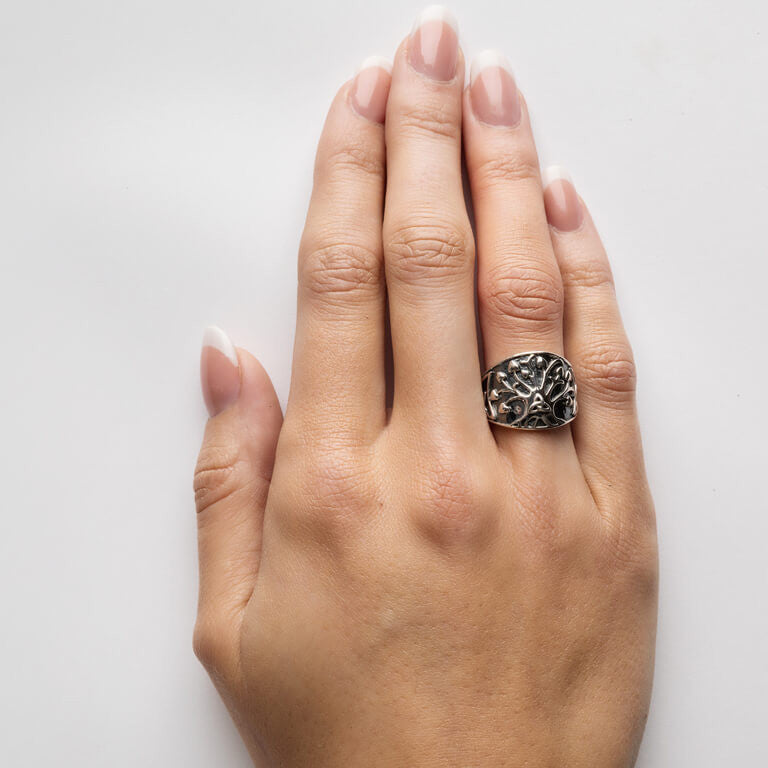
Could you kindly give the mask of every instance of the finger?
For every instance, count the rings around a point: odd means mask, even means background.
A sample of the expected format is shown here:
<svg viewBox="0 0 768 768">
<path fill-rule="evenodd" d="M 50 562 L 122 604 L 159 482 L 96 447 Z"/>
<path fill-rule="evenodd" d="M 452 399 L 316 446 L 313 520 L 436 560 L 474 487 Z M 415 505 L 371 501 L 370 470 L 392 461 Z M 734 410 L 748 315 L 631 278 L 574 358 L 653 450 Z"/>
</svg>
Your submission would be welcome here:
<svg viewBox="0 0 768 768">
<path fill-rule="evenodd" d="M 383 279 L 381 236 L 384 187 L 385 156 L 383 120 L 390 79 L 387 63 L 379 59 L 367 60 L 354 80 L 342 87 L 330 109 L 318 147 L 313 190 L 299 256 L 298 312 L 291 391 L 286 419 L 299 418 L 303 429 L 333 428 L 336 436 L 357 441 L 378 433 L 385 420 L 385 295 Z"/>
<path fill-rule="evenodd" d="M 198 619 L 195 632 L 196 651 L 201 660 L 219 665 L 236 662 L 237 634 L 242 613 L 251 595 L 258 571 L 261 548 L 263 515 L 282 418 L 278 401 L 268 375 L 257 361 L 244 350 L 236 351 L 228 337 L 216 327 L 206 330 L 201 357 L 201 381 L 205 400 L 210 414 L 196 468 L 194 482 L 197 513 L 200 580 Z"/>
<path fill-rule="evenodd" d="M 513 355 L 533 351 L 544 351 L 562 354 L 562 285 L 550 238 L 543 202 L 537 155 L 528 114 L 506 59 L 499 53 L 487 51 L 474 58 L 470 84 L 465 95 L 464 125 L 467 166 L 473 196 L 478 246 L 478 302 L 487 368 Z M 555 443 L 573 452 L 567 428 L 544 434 L 530 434 L 504 429 L 497 430 L 497 438 L 505 448 L 522 453 L 539 462 L 540 457 L 531 455 L 532 445 L 545 446 L 549 451 Z"/>
<path fill-rule="evenodd" d="M 386 123 L 388 181 L 384 227 L 385 257 L 394 363 L 394 420 L 402 412 L 410 419 L 435 417 L 425 406 L 425 398 L 440 403 L 453 422 L 466 417 L 476 427 L 482 416 L 473 293 L 473 240 L 463 196 L 461 173 L 461 93 L 464 74 L 455 21 L 445 10 L 433 5 L 421 15 L 410 37 L 400 46 L 395 59 Z"/>
<path fill-rule="evenodd" d="M 567 174 L 560 168 L 551 168 L 544 175 L 546 185 L 544 196 L 554 249 L 560 266 L 565 292 L 565 353 L 573 365 L 578 391 L 579 414 L 572 424 L 574 442 L 586 479 L 599 505 L 630 487 L 636 489 L 644 486 L 641 444 L 635 404 L 635 368 L 631 349 L 620 317 L 610 265 L 594 225 Z"/>
</svg>

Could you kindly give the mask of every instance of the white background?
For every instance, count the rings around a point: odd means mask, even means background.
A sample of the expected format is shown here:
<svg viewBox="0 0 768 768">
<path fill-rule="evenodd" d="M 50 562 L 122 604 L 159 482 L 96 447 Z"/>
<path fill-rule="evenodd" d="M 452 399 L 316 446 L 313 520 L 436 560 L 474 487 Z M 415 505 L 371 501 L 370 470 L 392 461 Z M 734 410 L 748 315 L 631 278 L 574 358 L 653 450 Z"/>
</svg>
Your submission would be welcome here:
<svg viewBox="0 0 768 768">
<path fill-rule="evenodd" d="M 0 454 L 0 763 L 4 766 L 247 766 L 249 759 L 190 647 L 196 596 L 195 524 L 190 479 L 205 417 L 198 389 L 198 346 L 203 326 L 217 322 L 270 369 L 283 402 L 287 395 L 295 302 L 295 254 L 308 196 L 314 145 L 333 93 L 367 54 L 391 55 L 421 6 L 397 0 L 389 3 L 163 0 L 46 2 L 4 0 L 0 6 L 0 324 L 2 331 Z M 489 46 L 509 54 L 534 115 L 542 162 L 567 164 L 605 236 L 640 371 L 640 399 L 648 465 L 657 504 L 662 574 L 656 680 L 651 714 L 639 765 L 644 768 L 759 766 L 767 761 L 768 611 L 766 567 L 768 438 L 766 210 L 768 203 L 768 5 L 762 0 L 549 1 L 456 1 L 467 56 Z"/>
</svg>

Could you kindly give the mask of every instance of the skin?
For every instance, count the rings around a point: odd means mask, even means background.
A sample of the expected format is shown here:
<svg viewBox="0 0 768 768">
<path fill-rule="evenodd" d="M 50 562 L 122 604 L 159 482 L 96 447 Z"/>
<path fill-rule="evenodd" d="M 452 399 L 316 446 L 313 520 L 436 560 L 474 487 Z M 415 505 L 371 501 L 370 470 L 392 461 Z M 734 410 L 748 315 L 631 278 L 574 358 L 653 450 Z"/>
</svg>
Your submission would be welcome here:
<svg viewBox="0 0 768 768">
<path fill-rule="evenodd" d="M 331 106 L 317 153 L 314 188 L 299 256 L 299 304 L 290 399 L 284 421 L 268 376 L 252 356 L 238 349 L 240 388 L 236 401 L 209 420 L 195 476 L 200 562 L 200 596 L 194 646 L 227 705 L 257 766 L 426 766 L 625 767 L 634 763 L 647 714 L 651 686 L 656 613 L 657 558 L 653 506 L 645 479 L 635 407 L 633 358 L 620 321 L 607 258 L 585 207 L 579 228 L 565 233 L 548 225 L 527 107 L 514 128 L 482 125 L 473 114 L 460 51 L 454 79 L 438 82 L 413 70 L 406 39 L 396 53 L 384 125 L 359 115 L 350 101 L 351 82 L 344 85 Z M 543 349 L 563 354 L 572 362 L 579 388 L 580 415 L 569 427 L 534 433 L 490 427 L 483 412 L 475 298 L 482 332 L 482 352 L 489 365 L 518 352 Z M 466 213 L 460 167 L 463 140 L 476 220 L 476 241 Z M 391 327 L 394 386 L 391 411 L 386 407 L 387 316 Z"/>
</svg>

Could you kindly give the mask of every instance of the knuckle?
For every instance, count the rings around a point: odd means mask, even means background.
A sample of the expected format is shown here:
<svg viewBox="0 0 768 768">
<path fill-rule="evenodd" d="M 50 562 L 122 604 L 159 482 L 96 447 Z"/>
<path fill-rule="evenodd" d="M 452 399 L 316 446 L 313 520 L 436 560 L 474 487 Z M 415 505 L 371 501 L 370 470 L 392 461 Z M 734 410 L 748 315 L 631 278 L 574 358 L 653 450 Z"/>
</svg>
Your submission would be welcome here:
<svg viewBox="0 0 768 768">
<path fill-rule="evenodd" d="M 226 660 L 229 650 L 224 640 L 224 634 L 217 630 L 217 625 L 203 615 L 198 615 L 193 634 L 193 650 L 196 657 L 204 667 L 212 673 L 221 669 Z"/>
<path fill-rule="evenodd" d="M 540 173 L 538 160 L 535 149 L 531 146 L 522 148 L 515 152 L 504 152 L 490 156 L 482 161 L 478 166 L 475 172 L 477 178 L 483 186 L 494 186 L 498 184 L 507 184 L 517 182 L 538 182 Z"/>
<path fill-rule="evenodd" d="M 422 225 L 401 226 L 393 232 L 387 243 L 388 269 L 393 276 L 404 282 L 418 282 L 425 279 L 449 279 L 459 276 L 464 276 L 473 269 L 474 253 L 471 233 L 466 227 L 448 224 L 430 226 Z"/>
<path fill-rule="evenodd" d="M 196 508 L 199 515 L 219 503 L 232 496 L 244 487 L 246 478 L 242 478 L 242 469 L 245 465 L 245 461 L 241 457 L 238 445 L 218 445 L 206 444 L 200 451 L 194 473 L 193 483 Z"/>
<path fill-rule="evenodd" d="M 629 345 L 624 343 L 618 344 L 595 344 L 581 356 L 578 367 L 581 373 L 581 380 L 587 382 L 591 388 L 601 397 L 610 401 L 619 401 L 626 400 L 632 397 L 636 389 L 637 375 L 636 367 Z"/>
<path fill-rule="evenodd" d="M 494 486 L 481 482 L 480 473 L 468 460 L 461 461 L 457 455 L 431 461 L 429 467 L 418 470 L 415 485 L 417 490 L 412 501 L 412 515 L 418 527 L 427 538 L 440 545 L 444 545 L 477 537 L 486 527 L 492 505 L 486 499 L 487 489 Z"/>
<path fill-rule="evenodd" d="M 324 450 L 316 450 L 290 461 L 281 469 L 294 479 L 295 494 L 290 515 L 297 531 L 302 531 L 314 539 L 324 539 L 330 531 L 345 529 L 369 509 L 374 493 L 368 465 L 358 454 L 356 449 L 335 447 Z"/>
<path fill-rule="evenodd" d="M 551 478 L 537 476 L 527 478 L 516 485 L 519 506 L 520 536 L 526 543 L 526 550 L 534 562 L 538 563 L 543 558 L 550 562 L 557 562 L 568 556 L 573 547 L 574 533 L 587 531 L 588 527 L 584 525 L 577 525 L 577 515 L 573 514 L 571 506 L 563 503 L 561 492 Z"/>
<path fill-rule="evenodd" d="M 633 591 L 650 595 L 655 595 L 658 583 L 658 565 L 656 532 L 652 502 L 648 502 L 642 511 L 633 511 L 627 516 L 613 518 L 611 524 L 607 525 L 606 546 L 606 554 L 615 572 L 623 576 Z"/>
<path fill-rule="evenodd" d="M 631 557 L 620 560 L 620 569 L 625 575 L 633 591 L 641 595 L 652 597 L 657 594 L 659 577 L 658 570 L 658 561 L 655 546 L 648 545 L 637 547 Z"/>
<path fill-rule="evenodd" d="M 313 248 L 302 260 L 300 279 L 303 286 L 311 293 L 319 296 L 330 297 L 340 294 L 353 294 L 377 289 L 381 282 L 382 262 L 380 255 L 373 250 L 362 246 L 346 243 L 334 243 Z"/>
<path fill-rule="evenodd" d="M 311 470 L 307 474 L 310 486 L 310 496 L 314 501 L 314 506 L 324 509 L 355 506 L 360 488 L 356 469 L 357 461 L 345 451 L 336 450 L 332 452 L 327 452 L 316 455 L 312 462 Z"/>
<path fill-rule="evenodd" d="M 481 292 L 482 301 L 493 316 L 514 321 L 523 321 L 536 324 L 556 325 L 561 322 L 563 301 L 563 289 L 561 280 L 557 271 L 529 265 L 524 267 L 516 266 L 491 271 L 484 280 Z"/>
<path fill-rule="evenodd" d="M 609 288 L 613 289 L 614 285 L 613 275 L 607 260 L 590 260 L 572 264 L 564 263 L 561 268 L 562 281 L 567 287 L 602 288 Z"/>
<path fill-rule="evenodd" d="M 337 175 L 344 176 L 348 174 L 379 177 L 384 177 L 384 160 L 383 153 L 374 151 L 361 142 L 359 143 L 344 143 L 330 148 L 327 153 L 319 155 L 315 171 L 316 176 L 325 177 Z"/>
<path fill-rule="evenodd" d="M 436 137 L 443 137 L 455 140 L 459 140 L 460 130 L 459 116 L 453 106 L 441 102 L 433 103 L 425 102 L 410 104 L 401 110 L 398 117 L 398 127 L 400 135 L 418 134 Z"/>
</svg>

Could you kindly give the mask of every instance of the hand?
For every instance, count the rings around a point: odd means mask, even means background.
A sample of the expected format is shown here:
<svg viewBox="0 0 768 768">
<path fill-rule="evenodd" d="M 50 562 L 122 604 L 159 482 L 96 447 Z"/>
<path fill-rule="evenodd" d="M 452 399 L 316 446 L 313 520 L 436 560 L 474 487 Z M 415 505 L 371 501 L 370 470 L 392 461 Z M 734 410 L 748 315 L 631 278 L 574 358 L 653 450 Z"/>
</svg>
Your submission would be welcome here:
<svg viewBox="0 0 768 768">
<path fill-rule="evenodd" d="M 291 393 L 284 424 L 270 380 L 255 359 L 212 330 L 202 353 L 203 386 L 211 414 L 195 477 L 199 527 L 200 599 L 194 643 L 254 757 L 265 765 L 323 768 L 454 766 L 628 766 L 633 763 L 647 714 L 652 675 L 657 579 L 654 514 L 644 474 L 634 401 L 635 371 L 618 312 L 609 266 L 591 219 L 571 182 L 556 173 L 543 191 L 527 108 L 502 58 L 490 53 L 478 57 L 468 89 L 455 29 L 445 16 L 431 12 L 397 51 L 392 74 L 374 61 L 342 88 L 331 107 L 318 149 L 314 189 L 300 250 L 298 316 Z M 531 349 L 562 353 L 574 364 L 581 412 L 571 426 L 536 432 L 490 427 L 484 414 L 475 312 L 476 293 L 486 365 Z M 462 132 L 476 220 L 478 273 L 475 291 L 475 245 L 462 190 Z M 387 308 L 394 365 L 393 409 L 386 408 Z"/>
</svg>

